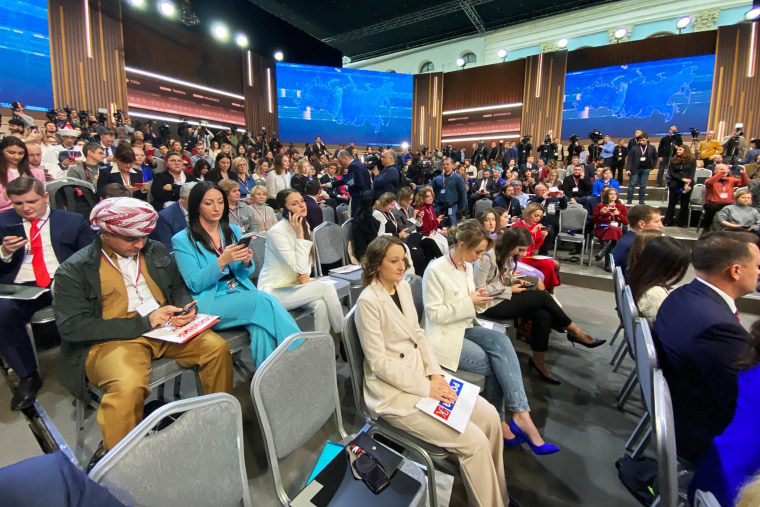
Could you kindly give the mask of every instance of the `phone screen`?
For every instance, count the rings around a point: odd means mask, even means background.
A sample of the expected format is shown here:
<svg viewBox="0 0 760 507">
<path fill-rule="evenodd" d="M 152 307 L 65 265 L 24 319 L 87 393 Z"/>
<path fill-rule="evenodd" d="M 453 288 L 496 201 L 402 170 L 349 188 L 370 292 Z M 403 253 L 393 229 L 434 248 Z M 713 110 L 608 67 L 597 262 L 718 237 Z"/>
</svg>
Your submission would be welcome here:
<svg viewBox="0 0 760 507">
<path fill-rule="evenodd" d="M 23 224 L 12 224 L 3 227 L 4 232 L 4 236 L 13 236 L 26 238 L 26 234 L 24 229 Z"/>
</svg>

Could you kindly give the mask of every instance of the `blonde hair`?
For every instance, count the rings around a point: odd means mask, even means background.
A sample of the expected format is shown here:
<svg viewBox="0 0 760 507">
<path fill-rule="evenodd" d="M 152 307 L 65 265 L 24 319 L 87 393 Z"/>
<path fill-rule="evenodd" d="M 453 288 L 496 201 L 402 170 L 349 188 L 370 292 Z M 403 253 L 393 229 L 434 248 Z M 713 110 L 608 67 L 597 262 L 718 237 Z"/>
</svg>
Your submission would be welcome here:
<svg viewBox="0 0 760 507">
<path fill-rule="evenodd" d="M 228 193 L 235 188 L 239 188 L 239 187 L 238 183 L 230 179 L 223 179 L 218 182 L 218 186 L 226 193 L 224 194 Z"/>
<path fill-rule="evenodd" d="M 536 202 L 530 202 L 525 208 L 522 213 L 522 218 L 524 219 L 533 214 L 535 212 L 540 210 L 543 214 L 545 211 L 543 207 L 540 203 Z"/>
<path fill-rule="evenodd" d="M 296 174 L 302 174 L 302 169 L 305 164 L 309 164 L 311 167 L 311 163 L 304 157 L 304 158 L 299 159 L 296 165 Z"/>
<path fill-rule="evenodd" d="M 263 192 L 267 198 L 269 197 L 268 192 L 265 186 L 261 185 L 255 185 L 251 191 L 251 196 L 253 197 L 256 192 Z"/>
<path fill-rule="evenodd" d="M 396 197 L 393 193 L 389 192 L 385 192 L 377 199 L 376 204 L 376 209 L 381 211 L 389 204 L 396 201 Z"/>
<path fill-rule="evenodd" d="M 740 188 L 735 191 L 734 196 L 734 200 L 737 201 L 741 196 L 752 193 L 746 188 Z"/>
</svg>

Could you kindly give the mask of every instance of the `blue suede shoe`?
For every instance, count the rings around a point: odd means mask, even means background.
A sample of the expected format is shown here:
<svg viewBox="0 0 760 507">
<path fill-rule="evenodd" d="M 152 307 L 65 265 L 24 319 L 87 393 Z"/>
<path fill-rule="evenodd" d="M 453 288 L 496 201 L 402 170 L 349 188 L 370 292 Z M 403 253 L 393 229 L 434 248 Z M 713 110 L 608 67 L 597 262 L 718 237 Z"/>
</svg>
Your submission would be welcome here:
<svg viewBox="0 0 760 507">
<path fill-rule="evenodd" d="M 509 425 L 510 429 L 515 435 L 514 441 L 518 439 L 528 444 L 535 455 L 546 455 L 555 453 L 560 451 L 560 448 L 547 442 L 540 446 L 534 444 L 517 424 L 512 420 L 510 420 Z"/>
<path fill-rule="evenodd" d="M 504 442 L 505 445 L 513 447 L 521 446 L 523 442 L 521 438 L 518 436 L 513 437 L 515 438 L 509 439 L 505 437 L 503 438 Z"/>
</svg>

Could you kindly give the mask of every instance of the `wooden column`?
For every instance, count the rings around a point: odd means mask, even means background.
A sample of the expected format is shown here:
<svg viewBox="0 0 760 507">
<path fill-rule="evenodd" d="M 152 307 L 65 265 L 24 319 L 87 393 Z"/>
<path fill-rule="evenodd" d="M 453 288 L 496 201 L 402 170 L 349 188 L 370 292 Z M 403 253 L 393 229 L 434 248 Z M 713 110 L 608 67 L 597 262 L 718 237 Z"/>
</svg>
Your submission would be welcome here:
<svg viewBox="0 0 760 507">
<path fill-rule="evenodd" d="M 109 113 L 119 109 L 126 110 L 127 103 L 126 80 L 124 72 L 124 47 L 122 31 L 121 2 L 104 0 L 48 0 L 54 103 L 56 108 L 67 106 L 96 113 L 98 108 L 107 108 Z"/>
<path fill-rule="evenodd" d="M 416 75 L 414 76 L 413 93 L 412 136 L 410 143 L 412 150 L 420 150 L 424 144 L 432 149 L 440 146 L 441 141 L 443 80 L 443 74 L 438 72 Z"/>
<path fill-rule="evenodd" d="M 564 95 L 564 88 L 567 59 L 567 51 L 558 51 L 527 57 L 526 62 L 525 81 L 523 97 L 522 122 L 522 135 L 531 134 L 534 150 L 542 143 L 549 130 L 553 137 L 561 137 L 561 131 Z"/>
<path fill-rule="evenodd" d="M 258 133 L 264 126 L 268 133 L 278 132 L 278 124 L 276 70 L 276 64 L 274 60 L 249 51 L 242 51 L 243 77 L 243 93 L 245 97 L 245 112 L 246 124 L 254 133 Z"/>
</svg>

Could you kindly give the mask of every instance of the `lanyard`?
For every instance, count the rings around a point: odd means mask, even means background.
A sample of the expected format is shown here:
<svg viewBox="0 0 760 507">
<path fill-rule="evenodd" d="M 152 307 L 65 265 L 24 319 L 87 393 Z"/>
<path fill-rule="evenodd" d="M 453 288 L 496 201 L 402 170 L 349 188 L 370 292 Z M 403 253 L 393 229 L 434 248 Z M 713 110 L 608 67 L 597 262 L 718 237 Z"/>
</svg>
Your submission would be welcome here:
<svg viewBox="0 0 760 507">
<path fill-rule="evenodd" d="M 46 224 L 47 224 L 50 219 L 50 215 L 48 213 L 48 217 L 43 221 L 41 225 L 38 225 L 38 230 L 36 234 L 30 239 L 29 243 L 31 246 L 31 243 L 35 241 L 39 236 L 41 234 L 42 230 Z"/>
<path fill-rule="evenodd" d="M 127 284 L 133 286 L 139 300 L 142 305 L 143 299 L 138 288 L 138 284 L 140 279 L 141 273 L 141 258 L 139 254 L 137 256 L 137 272 L 133 281 L 130 276 L 123 272 L 116 263 L 113 262 L 103 249 L 101 249 L 102 256 L 109 264 L 121 274 Z"/>
<path fill-rule="evenodd" d="M 120 175 L 124 186 L 130 186 L 131 184 L 131 178 L 128 172 L 126 180 L 123 173 L 119 172 Z"/>
<path fill-rule="evenodd" d="M 460 269 L 456 264 L 453 259 L 451 252 L 450 253 L 449 251 L 448 256 L 452 264 L 458 272 Z M 466 269 L 462 269 L 462 271 L 466 271 Z"/>
<path fill-rule="evenodd" d="M 229 213 L 234 217 L 236 221 L 240 222 L 238 215 L 236 214 L 232 208 L 229 208 Z"/>
<path fill-rule="evenodd" d="M 267 210 L 265 206 L 264 211 L 263 217 L 261 213 L 257 208 L 258 207 L 254 205 L 253 207 L 254 211 L 258 214 L 262 221 L 264 229 L 264 232 L 267 232 L 266 217 L 267 219 Z"/>
<path fill-rule="evenodd" d="M 393 223 L 398 233 L 398 226 L 397 221 L 393 215 L 392 211 L 391 213 L 384 213 L 384 214 L 388 220 L 389 219 Z"/>
</svg>

